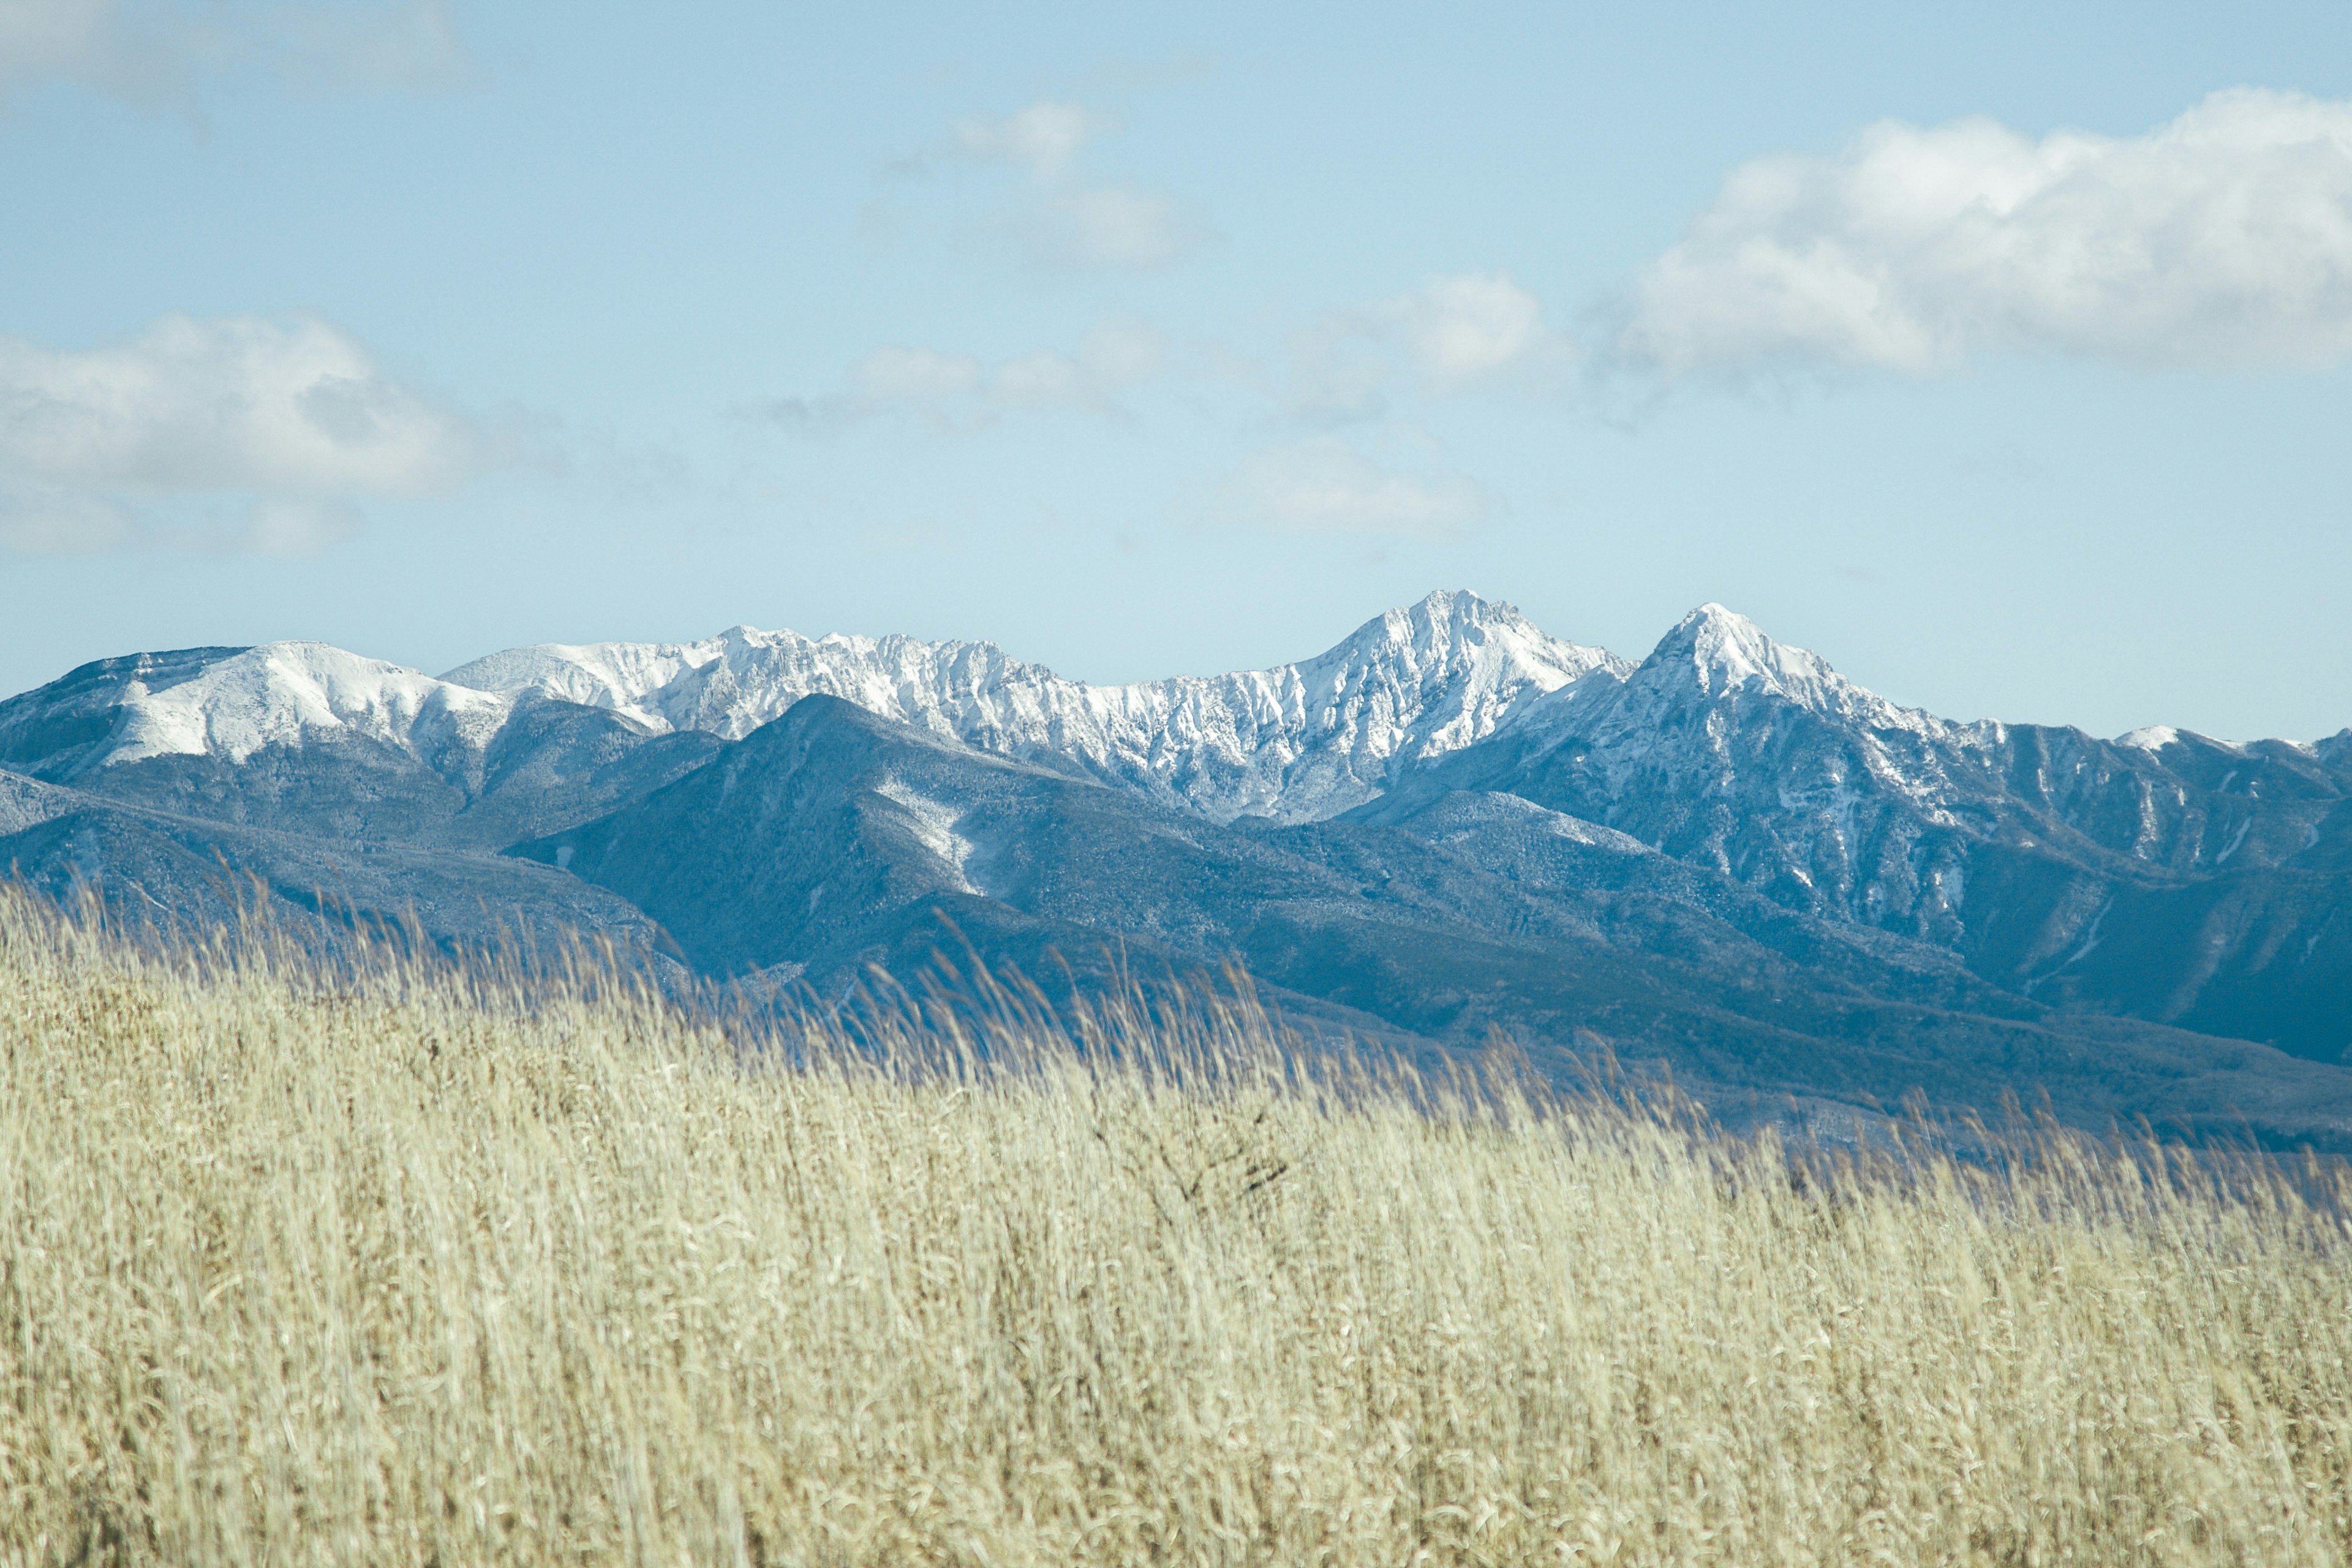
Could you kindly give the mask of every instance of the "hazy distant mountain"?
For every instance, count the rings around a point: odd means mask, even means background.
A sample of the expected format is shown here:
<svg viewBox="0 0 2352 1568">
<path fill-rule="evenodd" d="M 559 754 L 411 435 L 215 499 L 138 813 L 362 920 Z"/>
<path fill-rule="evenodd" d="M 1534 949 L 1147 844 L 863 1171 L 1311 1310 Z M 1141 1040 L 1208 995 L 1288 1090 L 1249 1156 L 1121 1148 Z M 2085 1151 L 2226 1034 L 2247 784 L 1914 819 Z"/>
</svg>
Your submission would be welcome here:
<svg viewBox="0 0 2352 1568">
<path fill-rule="evenodd" d="M 288 909 L 415 904 L 427 929 L 455 942 L 505 913 L 601 929 L 725 982 L 845 986 L 870 963 L 906 974 L 956 941 L 1031 964 L 1116 948 L 1180 964 L 1238 958 L 1299 1007 L 1453 1047 L 1506 1028 L 1542 1055 L 1592 1033 L 1710 1080 L 1855 1098 L 2047 1089 L 2078 1114 L 2250 1115 L 2278 1134 L 2352 1135 L 2352 739 L 2235 745 L 2164 729 L 2105 742 L 2066 728 L 1953 722 L 1890 703 L 1716 605 L 1693 612 L 1640 665 L 1545 635 L 1507 605 L 1444 593 L 1375 619 L 1322 657 L 1269 670 L 1095 688 L 976 644 L 732 631 L 698 644 L 546 646 L 489 656 L 437 679 L 310 643 L 101 660 L 0 707 L 0 857 L 50 888 L 94 884 L 124 907 L 200 909 L 222 863 L 255 869 Z M 322 905 L 302 882 L 349 889 Z"/>
</svg>

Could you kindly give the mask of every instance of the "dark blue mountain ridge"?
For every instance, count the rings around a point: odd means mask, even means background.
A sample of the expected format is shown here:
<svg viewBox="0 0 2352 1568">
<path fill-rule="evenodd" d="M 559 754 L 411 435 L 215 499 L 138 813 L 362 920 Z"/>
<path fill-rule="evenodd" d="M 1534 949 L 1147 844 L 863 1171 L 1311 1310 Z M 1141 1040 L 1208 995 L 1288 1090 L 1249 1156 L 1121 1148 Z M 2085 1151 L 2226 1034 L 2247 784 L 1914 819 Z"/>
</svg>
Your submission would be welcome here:
<svg viewBox="0 0 2352 1568">
<path fill-rule="evenodd" d="M 1919 1089 L 1946 1102 L 1984 1102 L 1988 1083 L 2025 1082 L 2082 1121 L 2130 1113 L 2193 1123 L 2215 1097 L 2263 1107 L 2263 1126 L 2320 1139 L 2352 1106 L 2352 1074 L 2156 1026 L 2073 1016 L 1985 984 L 1940 950 L 1786 910 L 1725 878 L 1509 796 L 1454 795 L 1403 827 L 1356 822 L 1211 824 L 1118 789 L 949 743 L 833 698 L 810 697 L 701 769 L 605 818 L 512 850 L 611 889 L 664 925 L 698 969 L 799 979 L 823 995 L 983 931 L 992 949 L 1029 932 L 1029 948 L 1085 955 L 1111 948 L 1197 966 L 1233 957 L 1286 994 L 1324 1000 L 1453 1048 L 1475 1048 L 1499 1028 L 1566 1072 L 1581 1035 L 1602 1034 L 1624 1055 L 1667 1062 L 1686 1081 L 1885 1101 Z"/>
<path fill-rule="evenodd" d="M 1620 830 L 1680 859 L 1714 868 L 1786 906 L 1948 947 L 1994 984 L 2058 1004 L 2262 1040 L 2320 1059 L 2340 1060 L 2352 1039 L 2352 922 L 2341 915 L 2352 865 L 2352 731 L 2312 747 L 2279 741 L 2236 746 L 2172 731 L 2105 742 L 2068 728 L 1948 723 L 1854 689 L 1814 657 L 1771 644 L 1748 624 L 1712 605 L 1688 618 L 1625 680 L 1597 673 L 1531 711 L 1520 727 L 1433 762 L 1357 816 L 1395 824 L 1455 788 L 1503 792 Z"/>
<path fill-rule="evenodd" d="M 1711 1084 L 1884 1101 L 1915 1089 L 1959 1103 L 2043 1090 L 2082 1120 L 2128 1111 L 2193 1122 L 2242 1113 L 2278 1138 L 2352 1136 L 2341 1093 L 2352 1029 L 2352 731 L 2322 742 L 2233 744 L 2164 730 L 2105 741 L 2066 728 L 1951 722 L 1887 702 L 1716 605 L 1693 612 L 1639 666 L 1544 635 L 1507 605 L 1447 593 L 1377 618 L 1322 657 L 1270 671 L 1093 689 L 980 646 L 734 631 L 703 644 L 551 647 L 491 657 L 441 680 L 312 644 L 106 659 L 0 705 L 0 802 L 48 790 L 36 820 L 0 805 L 0 858 L 47 887 L 91 886 L 129 907 L 194 900 L 192 864 L 268 864 L 265 882 L 297 905 L 300 876 L 341 877 L 373 906 L 415 896 L 448 934 L 499 908 L 599 926 L 719 983 L 794 982 L 831 994 L 874 963 L 906 975 L 958 942 L 1031 963 L 1119 950 L 1179 965 L 1239 960 L 1293 1005 L 1438 1050 L 1475 1047 L 1500 1027 L 1561 1068 L 1591 1035 Z"/>
</svg>

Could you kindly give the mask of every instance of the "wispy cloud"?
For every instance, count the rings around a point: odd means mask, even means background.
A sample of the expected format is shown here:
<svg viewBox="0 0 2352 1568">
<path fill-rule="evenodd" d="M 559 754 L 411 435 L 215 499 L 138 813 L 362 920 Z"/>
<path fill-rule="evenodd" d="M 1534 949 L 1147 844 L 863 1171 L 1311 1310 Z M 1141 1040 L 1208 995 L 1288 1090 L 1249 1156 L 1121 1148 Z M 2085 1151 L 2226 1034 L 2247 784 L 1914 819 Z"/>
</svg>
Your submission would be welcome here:
<svg viewBox="0 0 2352 1568">
<path fill-rule="evenodd" d="M 1081 339 L 1073 353 L 1040 351 L 1008 360 L 995 367 L 987 390 L 992 401 L 1002 408 L 1108 410 L 1120 394 L 1159 374 L 1166 363 L 1167 349 L 1163 336 L 1150 325 L 1131 319 L 1115 318 L 1097 324 Z"/>
<path fill-rule="evenodd" d="M 298 92 L 333 94 L 442 89 L 464 79 L 469 60 L 454 19 L 451 0 L 272 0 L 268 3 L 201 3 L 197 0 L 7 0 L 0 5 L 0 98 L 44 80 L 69 80 L 148 110 L 194 112 L 208 82 L 240 73 L 262 74 Z"/>
<path fill-rule="evenodd" d="M 958 400 L 980 389 L 984 369 L 977 359 L 921 347 L 889 345 L 873 352 L 859 364 L 855 377 L 857 405 L 866 410 L 904 405 L 931 407 Z"/>
<path fill-rule="evenodd" d="M 1111 121 L 1079 103 L 1040 101 L 1003 118 L 971 116 L 957 121 L 954 142 L 962 153 L 977 158 L 1003 160 L 1022 164 L 1042 180 L 1064 177 L 1087 142 L 1112 126 Z"/>
<path fill-rule="evenodd" d="M 955 125 L 951 150 L 963 159 L 1011 166 L 1025 175 L 1025 190 L 1001 219 L 1035 261 L 1053 266 L 1144 269 L 1169 262 L 1209 236 L 1208 227 L 1190 207 L 1166 193 L 1137 183 L 1089 178 L 1082 172 L 1083 154 L 1091 142 L 1116 127 L 1116 121 L 1082 104 L 1042 100 L 1004 117 L 968 117 Z"/>
<path fill-rule="evenodd" d="M 168 317 L 131 342 L 85 352 L 58 351 L 15 340 L 0 340 L 0 542 L 20 550 L 89 550 L 166 536 L 191 510 L 212 516 L 226 508 L 234 521 L 205 531 L 218 542 L 278 554 L 317 550 L 356 529 L 356 500 L 449 493 L 489 460 L 489 443 L 467 422 L 383 376 L 360 343 L 321 322 Z"/>
<path fill-rule="evenodd" d="M 1167 362 L 1164 336 L 1146 322 L 1116 317 L 1097 324 L 1069 351 L 1040 350 L 993 362 L 923 346 L 890 345 L 874 351 L 856 365 L 847 395 L 779 400 L 758 411 L 786 425 L 810 427 L 838 426 L 888 413 L 914 413 L 937 430 L 984 427 L 1010 413 L 1055 409 L 1116 413 L 1121 395 L 1160 374 Z"/>
<path fill-rule="evenodd" d="M 1422 475 L 1389 468 L 1336 437 L 1323 437 L 1265 447 L 1248 458 L 1213 489 L 1209 502 L 1212 520 L 1224 524 L 1306 532 L 1419 539 L 1444 539 L 1461 535 L 1486 519 L 1495 510 L 1492 495 L 1472 479 L 1457 474 Z"/>
<path fill-rule="evenodd" d="M 1389 310 L 1423 377 L 1435 390 L 1449 391 L 1514 370 L 1542 357 L 1568 355 L 1566 341 L 1545 326 L 1540 302 L 1502 273 L 1460 275 L 1437 279 L 1417 293 L 1393 302 Z"/>
<path fill-rule="evenodd" d="M 1290 344 L 1291 408 L 1309 417 L 1339 420 L 1375 417 L 1386 410 L 1391 385 L 1409 378 L 1426 395 L 1444 395 L 1509 381 L 1523 381 L 1566 365 L 1577 356 L 1573 342 L 1546 323 L 1540 300 L 1503 272 L 1440 276 L 1413 291 L 1369 308 L 1328 313 L 1292 334 Z"/>
<path fill-rule="evenodd" d="M 1770 156 L 1737 168 L 1684 237 L 1642 274 L 1616 347 L 1624 360 L 1670 376 L 1787 363 L 1877 367 L 1917 374 L 1944 371 L 1988 350 L 2057 351 L 2149 368 L 2316 369 L 2352 361 L 2352 104 L 2271 90 L 2217 92 L 2170 122 L 2134 138 L 2061 132 L 2035 140 L 1987 119 L 1924 129 L 1893 121 L 1872 126 L 1837 154 Z"/>
</svg>

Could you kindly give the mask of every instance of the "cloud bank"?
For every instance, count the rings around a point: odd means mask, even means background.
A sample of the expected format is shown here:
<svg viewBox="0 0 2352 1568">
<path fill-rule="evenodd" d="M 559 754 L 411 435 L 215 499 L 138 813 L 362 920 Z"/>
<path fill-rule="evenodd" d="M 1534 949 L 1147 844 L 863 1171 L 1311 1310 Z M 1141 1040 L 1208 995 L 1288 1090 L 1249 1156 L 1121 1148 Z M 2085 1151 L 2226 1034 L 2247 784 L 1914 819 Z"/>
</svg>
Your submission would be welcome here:
<svg viewBox="0 0 2352 1568">
<path fill-rule="evenodd" d="M 2058 132 L 2037 141 L 1986 119 L 1928 128 L 1883 121 L 1836 155 L 1766 157 L 1737 168 L 1685 237 L 1642 274 L 1618 346 L 1623 359 L 1670 376 L 1785 362 L 1874 367 L 1922 375 L 1949 369 L 1985 351 L 2058 351 L 2146 368 L 2320 369 L 2352 361 L 2352 103 L 2243 88 L 2215 93 L 2168 123 L 2135 138 Z"/>
<path fill-rule="evenodd" d="M 231 511 L 235 525 L 207 535 L 211 542 L 280 554 L 311 552 L 353 530 L 355 500 L 448 493 L 486 461 L 485 441 L 467 422 L 385 378 L 356 341 L 316 321 L 284 326 L 244 317 L 205 321 L 173 316 L 128 342 L 82 353 L 0 338 L 0 542 L 23 550 L 101 549 L 165 531 L 173 502 Z"/>
</svg>

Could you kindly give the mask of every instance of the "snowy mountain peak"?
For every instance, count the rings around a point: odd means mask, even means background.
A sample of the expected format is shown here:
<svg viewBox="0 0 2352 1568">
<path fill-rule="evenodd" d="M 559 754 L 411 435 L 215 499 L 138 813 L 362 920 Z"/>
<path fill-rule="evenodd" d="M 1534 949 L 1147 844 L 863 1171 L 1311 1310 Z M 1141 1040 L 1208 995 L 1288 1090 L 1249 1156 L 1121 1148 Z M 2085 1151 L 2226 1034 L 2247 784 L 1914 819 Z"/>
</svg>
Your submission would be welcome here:
<svg viewBox="0 0 2352 1568">
<path fill-rule="evenodd" d="M 901 636 L 863 637 L 834 633 L 814 639 L 789 630 L 767 631 L 739 625 L 707 639 L 677 644 L 540 645 L 496 653 L 447 672 L 444 679 L 515 696 L 530 694 L 611 710 L 658 731 L 699 731 L 739 740 L 812 693 L 838 696 L 877 713 L 929 727 L 935 697 L 941 692 L 1051 679 L 1050 673 L 1015 661 L 989 643 L 929 642 Z"/>
<path fill-rule="evenodd" d="M 513 704 L 507 698 L 437 680 L 416 671 L 315 642 L 288 641 L 247 647 L 194 649 L 109 660 L 77 670 L 58 682 L 0 705 L 0 752 L 30 765 L 47 759 L 52 776 L 73 776 L 99 768 L 164 756 L 208 756 L 240 765 L 266 748 L 354 739 L 381 742 L 420 758 L 454 745 L 478 751 L 505 721 Z"/>
<path fill-rule="evenodd" d="M 656 730 L 699 730 L 734 740 L 776 718 L 805 695 L 826 693 L 992 752 L 1073 763 L 1097 775 L 1135 784 L 1220 819 L 1256 812 L 1292 821 L 1327 816 L 1372 797 L 1403 761 L 1458 748 L 1487 736 L 1528 701 L 1600 668 L 1629 668 L 1608 653 L 1549 637 L 1511 608 L 1461 592 L 1441 592 L 1374 618 L 1318 658 L 1261 670 L 1103 687 L 1067 679 L 986 643 L 762 631 L 740 626 L 695 644 L 548 645 L 496 654 L 450 671 L 446 679 L 515 697 L 529 693 L 611 709 Z"/>
<path fill-rule="evenodd" d="M 316 642 L 279 642 L 250 647 L 209 664 L 200 673 L 157 690 L 135 679 L 123 690 L 123 721 L 101 765 L 171 754 L 213 755 L 236 763 L 271 745 L 298 745 L 320 738 L 362 737 L 415 753 L 454 742 L 478 749 L 503 724 L 512 704 L 506 698 L 444 682 L 416 671 Z"/>
<path fill-rule="evenodd" d="M 1806 650 L 1779 645 L 1751 620 L 1712 601 L 1688 613 L 1660 642 L 1644 666 L 1693 670 L 1704 693 L 1713 696 L 1756 682 L 1765 690 L 1802 700 L 1801 694 L 1817 687 L 1823 678 L 1837 679 L 1825 663 Z"/>
<path fill-rule="evenodd" d="M 1375 798 L 1414 762 L 1468 747 L 1518 721 L 1541 700 L 1600 671 L 1622 680 L 1632 667 L 1609 653 L 1548 636 L 1513 608 L 1465 592 L 1441 592 L 1375 617 L 1318 658 L 1263 669 L 1103 687 L 1068 679 L 986 643 L 762 630 L 741 624 L 696 642 L 550 644 L 492 654 L 436 678 L 320 644 L 291 642 L 108 662 L 0 707 L 0 759 L 56 777 L 168 755 L 206 756 L 236 766 L 268 749 L 363 740 L 393 748 L 455 781 L 477 781 L 488 748 L 521 702 L 546 700 L 601 709 L 651 734 L 691 731 L 740 740 L 810 695 L 824 694 L 990 752 L 1037 761 L 1127 785 L 1221 821 L 1253 814 L 1292 822 L 1328 816 Z"/>
<path fill-rule="evenodd" d="M 1411 605 L 1391 609 L 1370 621 L 1328 652 L 1300 668 L 1314 669 L 1370 662 L 1391 668 L 1399 673 L 1445 675 L 1477 672 L 1486 677 L 1481 684 L 1531 682 L 1549 691 L 1600 667 L 1629 668 L 1612 655 L 1551 637 L 1530 623 L 1513 605 L 1486 601 L 1465 591 L 1439 591 Z"/>
<path fill-rule="evenodd" d="M 1949 726 L 1922 710 L 1904 708 L 1843 678 L 1827 661 L 1809 650 L 1775 641 L 1752 620 L 1712 601 L 1690 612 L 1660 642 L 1633 679 L 1641 684 L 1695 685 L 1696 697 L 1712 701 L 1738 694 L 1778 697 L 1821 714 L 1876 730 L 1940 731 Z"/>
<path fill-rule="evenodd" d="M 1373 637 L 1391 647 L 1425 646 L 1449 642 L 1492 623 L 1514 622 L 1526 625 L 1512 605 L 1492 604 L 1465 590 L 1436 590 L 1412 605 L 1391 608 L 1367 623 L 1347 640 L 1349 645 Z"/>
</svg>

